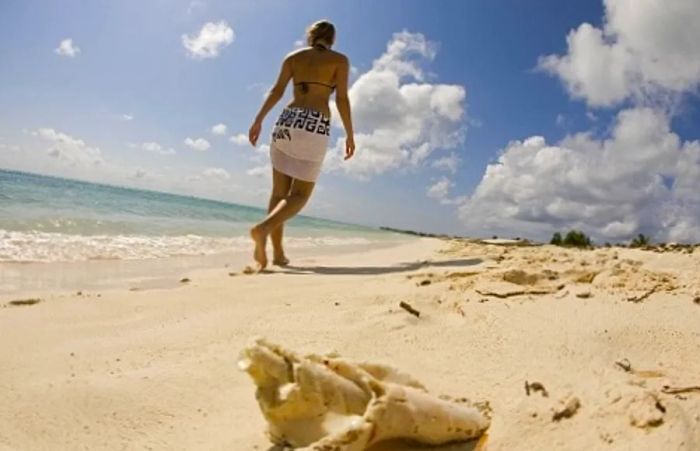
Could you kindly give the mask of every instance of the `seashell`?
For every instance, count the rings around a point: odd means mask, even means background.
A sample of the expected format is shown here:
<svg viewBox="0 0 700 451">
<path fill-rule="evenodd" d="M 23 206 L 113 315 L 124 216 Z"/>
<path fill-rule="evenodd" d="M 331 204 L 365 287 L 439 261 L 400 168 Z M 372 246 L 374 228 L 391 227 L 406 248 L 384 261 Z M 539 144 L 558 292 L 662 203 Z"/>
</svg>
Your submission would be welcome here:
<svg viewBox="0 0 700 451">
<path fill-rule="evenodd" d="M 243 351 L 238 366 L 249 374 L 257 387 L 256 397 L 268 426 L 268 435 L 274 444 L 309 451 L 362 451 L 379 442 L 396 439 L 413 441 L 429 445 L 437 445 L 479 437 L 490 426 L 490 419 L 474 406 L 430 395 L 422 385 L 410 376 L 388 366 L 355 362 L 338 357 L 311 355 L 303 357 L 259 338 Z"/>
</svg>

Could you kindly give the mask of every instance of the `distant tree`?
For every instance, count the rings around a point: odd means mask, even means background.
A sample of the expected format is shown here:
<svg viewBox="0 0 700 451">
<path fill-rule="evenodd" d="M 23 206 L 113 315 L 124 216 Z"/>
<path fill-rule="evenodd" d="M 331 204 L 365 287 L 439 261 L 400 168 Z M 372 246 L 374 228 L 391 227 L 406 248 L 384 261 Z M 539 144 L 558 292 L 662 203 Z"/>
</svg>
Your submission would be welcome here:
<svg viewBox="0 0 700 451">
<path fill-rule="evenodd" d="M 638 236 L 633 239 L 630 244 L 630 247 L 635 248 L 645 247 L 649 245 L 650 243 L 650 238 L 640 233 Z"/>
<path fill-rule="evenodd" d="M 560 246 L 562 245 L 562 238 L 561 233 L 557 232 L 555 232 L 552 237 L 550 241 L 550 244 Z"/>
<path fill-rule="evenodd" d="M 492 238 L 492 239 L 496 240 L 494 239 L 498 239 L 498 236 L 497 235 L 493 235 Z"/>
<path fill-rule="evenodd" d="M 581 231 L 574 230 L 570 230 L 566 235 L 563 240 L 562 244 L 565 246 L 570 247 L 586 248 L 592 246 L 592 243 L 590 239 L 586 234 Z"/>
</svg>

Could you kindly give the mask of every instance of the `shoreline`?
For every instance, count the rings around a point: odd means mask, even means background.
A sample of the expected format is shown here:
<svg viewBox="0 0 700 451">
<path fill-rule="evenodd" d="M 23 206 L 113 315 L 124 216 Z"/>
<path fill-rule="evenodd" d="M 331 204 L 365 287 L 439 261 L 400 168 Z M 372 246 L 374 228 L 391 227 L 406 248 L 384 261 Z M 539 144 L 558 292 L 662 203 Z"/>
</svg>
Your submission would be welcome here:
<svg viewBox="0 0 700 451">
<path fill-rule="evenodd" d="M 121 287 L 136 290 L 163 288 L 172 288 L 179 285 L 181 279 L 189 277 L 191 273 L 206 270 L 221 269 L 227 272 L 239 272 L 252 261 L 252 252 L 235 251 L 199 256 L 178 256 L 148 259 L 109 259 L 63 262 L 0 262 L 0 299 L 11 297 L 32 297 L 47 293 L 72 293 L 80 291 L 93 291 L 117 289 Z M 351 254 L 367 250 L 389 248 L 411 242 L 411 238 L 383 242 L 377 241 L 366 244 L 335 245 L 290 249 L 290 258 L 301 260 L 321 256 Z"/>
</svg>

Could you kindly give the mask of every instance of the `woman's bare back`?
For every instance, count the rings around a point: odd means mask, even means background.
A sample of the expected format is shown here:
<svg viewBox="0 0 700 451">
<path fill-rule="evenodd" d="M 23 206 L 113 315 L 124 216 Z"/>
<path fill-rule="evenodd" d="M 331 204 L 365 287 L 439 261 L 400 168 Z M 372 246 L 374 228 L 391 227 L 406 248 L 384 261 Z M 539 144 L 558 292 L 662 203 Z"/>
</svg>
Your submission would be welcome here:
<svg viewBox="0 0 700 451">
<path fill-rule="evenodd" d="M 338 83 L 338 73 L 341 68 L 347 65 L 347 58 L 342 54 L 329 49 L 310 47 L 294 52 L 288 56 L 288 61 L 291 66 L 294 98 L 287 107 L 303 107 L 317 110 L 330 117 L 329 98 L 336 88 Z"/>
</svg>

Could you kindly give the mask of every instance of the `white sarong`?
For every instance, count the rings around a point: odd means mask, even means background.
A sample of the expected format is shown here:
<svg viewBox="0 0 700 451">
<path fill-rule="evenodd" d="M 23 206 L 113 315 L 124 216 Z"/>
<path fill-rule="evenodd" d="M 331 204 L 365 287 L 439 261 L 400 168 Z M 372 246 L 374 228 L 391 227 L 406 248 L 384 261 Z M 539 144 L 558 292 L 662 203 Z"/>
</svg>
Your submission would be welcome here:
<svg viewBox="0 0 700 451">
<path fill-rule="evenodd" d="M 274 127 L 270 149 L 271 162 L 274 169 L 299 180 L 315 182 L 320 172 L 323 160 L 326 154 L 330 130 L 330 119 L 320 112 L 311 109 L 299 107 L 284 108 Z"/>
</svg>

